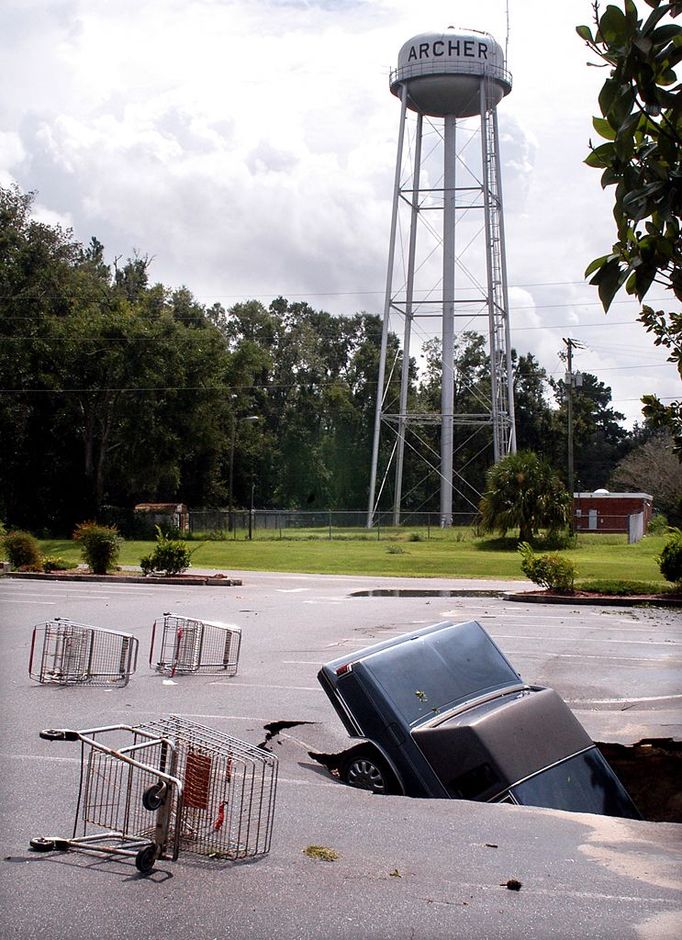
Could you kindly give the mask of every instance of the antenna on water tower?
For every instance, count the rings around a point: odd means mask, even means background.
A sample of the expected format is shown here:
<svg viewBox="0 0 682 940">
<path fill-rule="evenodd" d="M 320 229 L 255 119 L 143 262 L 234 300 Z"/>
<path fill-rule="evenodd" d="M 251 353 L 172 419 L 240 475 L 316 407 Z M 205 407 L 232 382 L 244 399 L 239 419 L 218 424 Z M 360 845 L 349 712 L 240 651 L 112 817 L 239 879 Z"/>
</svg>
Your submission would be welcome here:
<svg viewBox="0 0 682 940">
<path fill-rule="evenodd" d="M 467 427 L 491 431 L 494 462 L 516 450 L 512 373 L 497 115 L 497 105 L 512 89 L 501 48 L 489 33 L 450 28 L 444 33 L 421 33 L 404 44 L 399 52 L 397 68 L 390 74 L 390 90 L 401 102 L 374 431 L 367 526 L 373 525 L 390 466 L 395 463 L 394 524 L 400 523 L 406 433 L 417 425 L 440 424 L 440 464 L 435 468 L 440 478 L 440 525 L 451 526 L 453 519 L 453 490 L 467 507 L 477 512 L 479 495 L 453 464 L 454 428 Z M 490 366 L 490 395 L 476 413 L 459 414 L 454 391 L 455 320 L 467 326 L 476 317 L 487 317 Z M 410 345 L 421 321 L 441 320 L 442 357 L 440 413 L 408 412 Z M 391 314 L 404 319 L 402 362 L 399 401 L 390 399 L 387 354 Z M 390 454 L 377 498 L 378 471 L 382 428 L 391 433 Z M 396 256 L 402 244 L 401 212 L 406 213 L 407 253 L 404 263 L 404 277 L 396 287 Z M 477 159 L 467 146 L 473 138 L 464 119 L 478 117 L 481 146 Z M 475 260 L 480 270 L 473 269 L 465 255 L 473 243 L 472 224 L 486 246 Z M 416 116 L 411 159 L 406 168 L 405 142 L 408 111 Z M 437 244 L 419 252 L 423 231 Z M 429 272 L 438 279 L 424 290 L 419 285 Z M 459 154 L 456 147 L 460 133 L 464 142 Z"/>
<path fill-rule="evenodd" d="M 509 41 L 510 31 L 510 25 L 509 4 L 508 0 L 506 0 L 506 28 L 505 49 L 505 53 L 504 55 L 506 63 L 508 60 Z"/>
</svg>

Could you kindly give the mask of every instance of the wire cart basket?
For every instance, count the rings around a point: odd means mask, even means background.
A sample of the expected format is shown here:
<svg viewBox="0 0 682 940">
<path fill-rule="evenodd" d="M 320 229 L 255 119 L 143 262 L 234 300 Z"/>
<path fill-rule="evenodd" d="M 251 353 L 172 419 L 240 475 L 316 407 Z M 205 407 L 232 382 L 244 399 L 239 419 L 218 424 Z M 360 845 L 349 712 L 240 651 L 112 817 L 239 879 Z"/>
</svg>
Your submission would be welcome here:
<svg viewBox="0 0 682 940">
<path fill-rule="evenodd" d="M 167 612 L 153 624 L 150 652 L 150 666 L 160 673 L 171 676 L 196 673 L 200 671 L 222 672 L 231 677 L 237 673 L 241 641 L 241 628 L 235 625 L 186 617 Z M 156 663 L 153 662 L 157 631 L 159 635 Z"/>
<path fill-rule="evenodd" d="M 53 741 L 79 741 L 81 745 L 81 771 L 73 832 L 70 838 L 35 838 L 29 843 L 32 850 L 45 852 L 75 849 L 134 858 L 139 872 L 148 874 L 159 858 L 177 859 L 181 851 L 212 858 L 238 860 L 263 856 L 270 850 L 277 784 L 278 762 L 275 755 L 234 738 L 175 715 L 136 726 L 117 725 L 79 731 L 63 729 L 41 731 L 40 738 Z"/>
<path fill-rule="evenodd" d="M 138 640 L 130 634 L 107 630 L 73 622 L 67 619 L 57 618 L 35 626 L 33 630 L 29 662 L 29 676 L 43 684 L 71 685 L 88 684 L 94 686 L 126 686 L 137 665 Z"/>
</svg>

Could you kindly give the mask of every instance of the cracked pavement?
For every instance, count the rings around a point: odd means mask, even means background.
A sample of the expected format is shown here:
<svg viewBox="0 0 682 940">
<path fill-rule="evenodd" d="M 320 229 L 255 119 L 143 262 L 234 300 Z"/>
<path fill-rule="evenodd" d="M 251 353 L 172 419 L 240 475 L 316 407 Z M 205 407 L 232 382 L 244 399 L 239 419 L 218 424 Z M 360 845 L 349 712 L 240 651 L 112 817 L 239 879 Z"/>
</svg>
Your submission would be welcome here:
<svg viewBox="0 0 682 940">
<path fill-rule="evenodd" d="M 393 634 L 442 619 L 479 619 L 527 680 L 557 688 L 595 740 L 632 744 L 644 737 L 680 739 L 682 641 L 679 612 L 652 608 L 576 608 L 505 602 L 497 597 L 350 597 L 353 591 L 407 587 L 451 590 L 458 582 L 235 572 L 244 585 L 226 588 L 0 581 L 1 657 L 0 819 L 5 839 L 0 884 L 3 934 L 26 940 L 43 936 L 85 938 L 101 933 L 120 937 L 229 938 L 565 938 L 672 938 L 682 934 L 681 826 L 463 802 L 380 797 L 340 785 L 307 751 L 335 753 L 351 743 L 315 677 L 321 663 Z M 79 853 L 35 855 L 26 850 L 30 837 L 71 831 L 80 761 L 76 746 L 40 741 L 41 728 L 139 722 L 176 712 L 255 744 L 264 743 L 279 757 L 280 771 L 272 851 L 254 863 L 227 863 L 181 855 L 177 862 L 162 861 L 152 875 L 143 879 L 126 859 L 104 860 Z M 126 689 L 47 688 L 30 681 L 26 672 L 32 625 L 56 616 L 134 633 L 142 643 L 137 671 Z M 164 610 L 238 624 L 244 629 L 240 669 L 234 679 L 212 674 L 180 677 L 166 685 L 145 663 L 152 623 Z M 307 856 L 311 845 L 327 847 L 339 856 L 333 862 Z M 480 581 L 461 585 L 475 590 Z"/>
</svg>

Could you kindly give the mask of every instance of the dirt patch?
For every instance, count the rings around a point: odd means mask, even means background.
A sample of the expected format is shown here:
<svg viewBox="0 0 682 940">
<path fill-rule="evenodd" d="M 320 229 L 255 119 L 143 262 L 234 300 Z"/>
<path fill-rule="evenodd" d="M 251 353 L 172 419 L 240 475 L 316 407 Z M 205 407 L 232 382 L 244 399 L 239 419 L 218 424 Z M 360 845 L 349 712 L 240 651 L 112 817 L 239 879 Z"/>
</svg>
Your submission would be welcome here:
<svg viewBox="0 0 682 940">
<path fill-rule="evenodd" d="M 668 739 L 645 739 L 630 747 L 619 744 L 597 742 L 597 746 L 623 784 L 645 819 L 652 821 L 682 823 L 682 743 Z"/>
</svg>

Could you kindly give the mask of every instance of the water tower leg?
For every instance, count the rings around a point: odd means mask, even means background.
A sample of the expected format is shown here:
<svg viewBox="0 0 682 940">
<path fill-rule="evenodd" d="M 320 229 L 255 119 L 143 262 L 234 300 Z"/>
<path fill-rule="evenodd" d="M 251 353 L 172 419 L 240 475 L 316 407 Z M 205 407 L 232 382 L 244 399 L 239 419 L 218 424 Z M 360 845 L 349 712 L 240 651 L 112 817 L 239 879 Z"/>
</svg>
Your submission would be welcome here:
<svg viewBox="0 0 682 940">
<path fill-rule="evenodd" d="M 444 167 L 443 260 L 442 362 L 441 419 L 440 517 L 441 527 L 452 526 L 453 432 L 454 394 L 454 318 L 455 276 L 455 226 L 456 186 L 456 120 L 454 115 L 446 115 L 444 119 Z"/>
<path fill-rule="evenodd" d="M 405 316 L 398 430 L 395 477 L 394 525 L 398 526 L 400 521 L 405 440 L 407 421 L 411 333 L 413 314 L 414 286 L 417 229 L 419 210 L 419 198 L 423 121 L 423 117 L 420 113 L 417 119 L 412 187 L 411 209 L 406 286 Z"/>
<path fill-rule="evenodd" d="M 502 180 L 497 109 L 493 113 L 493 130 L 495 142 L 495 167 L 499 205 L 500 248 L 501 260 L 503 307 L 505 313 L 504 330 L 506 353 L 506 366 L 507 394 L 509 425 L 506 453 L 516 454 L 517 450 L 515 414 L 514 378 L 512 364 L 512 351 L 510 327 L 508 285 L 506 254 L 506 238 L 505 234 L 502 189 Z"/>
<path fill-rule="evenodd" d="M 386 283 L 385 302 L 384 306 L 376 405 L 369 493 L 367 528 L 371 528 L 373 523 L 375 508 L 377 474 L 386 364 L 387 344 L 389 328 L 393 275 L 397 230 L 398 210 L 400 194 L 400 184 L 406 120 L 407 102 L 407 88 L 403 85 L 401 103 L 401 109 L 393 197 L 389 252 Z"/>
</svg>

